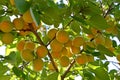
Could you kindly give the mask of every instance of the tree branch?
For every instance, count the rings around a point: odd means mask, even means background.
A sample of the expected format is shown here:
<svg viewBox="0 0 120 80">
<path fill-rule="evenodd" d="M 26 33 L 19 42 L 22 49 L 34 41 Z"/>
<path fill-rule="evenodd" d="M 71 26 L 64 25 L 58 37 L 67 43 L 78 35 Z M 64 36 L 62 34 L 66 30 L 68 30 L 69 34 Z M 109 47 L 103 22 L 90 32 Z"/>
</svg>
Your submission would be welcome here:
<svg viewBox="0 0 120 80">
<path fill-rule="evenodd" d="M 47 47 L 42 41 L 38 34 L 34 29 L 32 25 L 33 24 L 29 24 L 29 26 L 31 30 L 35 35 L 37 38 L 39 42 L 39 44 L 43 45 Z M 53 66 L 56 71 L 57 73 L 58 71 L 58 70 L 57 66 L 56 66 L 54 61 L 49 51 L 48 50 L 48 55 L 51 61 Z"/>
<path fill-rule="evenodd" d="M 72 60 L 67 69 L 61 77 L 61 80 L 65 80 L 64 79 L 69 71 L 70 71 L 71 67 L 74 65 L 75 61 L 76 60 Z"/>
</svg>

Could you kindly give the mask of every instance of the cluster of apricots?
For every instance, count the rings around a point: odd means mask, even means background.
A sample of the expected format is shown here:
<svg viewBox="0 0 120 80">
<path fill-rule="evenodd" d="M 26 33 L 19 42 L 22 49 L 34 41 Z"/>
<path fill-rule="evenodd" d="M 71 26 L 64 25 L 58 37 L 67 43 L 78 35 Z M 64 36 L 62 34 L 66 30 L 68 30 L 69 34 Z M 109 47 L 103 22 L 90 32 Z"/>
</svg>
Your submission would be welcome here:
<svg viewBox="0 0 120 80">
<path fill-rule="evenodd" d="M 2 33 L 1 41 L 5 44 L 9 44 L 13 42 L 14 38 L 12 31 L 13 30 L 20 34 L 20 35 L 25 36 L 29 34 L 30 34 L 30 30 L 31 30 L 29 26 L 30 23 L 33 27 L 34 31 L 38 30 L 40 27 L 41 26 L 36 26 L 36 24 L 34 23 L 29 11 L 30 10 L 27 11 L 23 14 L 24 15 L 19 18 L 16 18 L 12 21 L 6 20 L 2 20 L 4 21 L 0 22 L 0 30 L 3 34 Z"/>
<path fill-rule="evenodd" d="M 16 45 L 17 49 L 20 53 L 20 55 L 23 60 L 23 61 L 28 62 L 32 62 L 33 63 L 33 67 L 34 71 L 38 71 L 42 70 L 44 64 L 42 58 L 44 58 L 47 54 L 48 52 L 46 47 L 42 45 L 38 46 L 36 46 L 34 42 L 25 40 L 20 40 L 17 45 L 17 47 Z"/>
<path fill-rule="evenodd" d="M 71 57 L 76 56 L 76 62 L 79 64 L 85 64 L 85 63 L 94 61 L 94 57 L 92 55 L 84 54 L 84 57 L 82 52 L 81 54 L 81 47 L 83 47 L 85 43 L 85 41 L 83 37 L 79 36 L 75 37 L 74 39 L 70 39 L 70 37 L 67 32 L 68 31 L 62 30 L 58 30 L 54 28 L 52 29 L 50 29 L 47 34 L 48 38 L 51 40 L 50 45 L 50 52 L 53 58 L 58 61 L 58 62 L 62 67 L 66 67 L 69 66 L 70 63 L 73 58 Z M 51 65 L 51 61 L 48 66 L 49 67 L 53 70 L 54 69 Z"/>
</svg>

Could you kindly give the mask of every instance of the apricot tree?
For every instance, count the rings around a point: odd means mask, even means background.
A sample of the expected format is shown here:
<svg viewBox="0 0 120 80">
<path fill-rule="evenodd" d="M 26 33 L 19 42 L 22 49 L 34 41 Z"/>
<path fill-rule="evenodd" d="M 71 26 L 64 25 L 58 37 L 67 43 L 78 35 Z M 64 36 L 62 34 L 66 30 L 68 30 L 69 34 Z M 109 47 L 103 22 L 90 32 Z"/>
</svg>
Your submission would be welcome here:
<svg viewBox="0 0 120 80">
<path fill-rule="evenodd" d="M 82 80 L 120 80 L 120 68 L 119 64 L 120 60 L 120 46 L 119 42 L 120 38 L 120 0 L 0 0 L 0 46 L 6 46 L 6 52 L 4 55 L 0 54 L 0 79 L 3 80 L 74 80 L 77 76 L 81 76 Z M 109 69 L 109 63 L 116 67 L 116 69 Z M 110 58 L 114 58 L 117 59 L 111 62 Z"/>
</svg>

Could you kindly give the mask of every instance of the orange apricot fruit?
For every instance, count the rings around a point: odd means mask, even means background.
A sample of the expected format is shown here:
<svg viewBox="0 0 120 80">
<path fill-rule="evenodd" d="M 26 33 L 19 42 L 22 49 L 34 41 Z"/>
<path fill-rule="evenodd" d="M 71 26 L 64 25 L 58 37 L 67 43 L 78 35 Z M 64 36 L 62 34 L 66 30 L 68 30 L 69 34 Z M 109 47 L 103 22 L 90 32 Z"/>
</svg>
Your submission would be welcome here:
<svg viewBox="0 0 120 80">
<path fill-rule="evenodd" d="M 35 48 L 35 43 L 31 41 L 26 41 L 24 48 L 27 49 L 29 49 L 33 51 Z"/>
<path fill-rule="evenodd" d="M 23 15 L 23 20 L 28 23 L 32 23 L 33 21 L 33 20 L 29 9 L 28 11 L 26 11 Z"/>
<path fill-rule="evenodd" d="M 22 18 L 15 18 L 13 21 L 14 26 L 16 30 L 19 30 L 23 29 L 24 25 L 24 22 Z"/>
<path fill-rule="evenodd" d="M 76 37 L 74 40 L 73 38 L 72 44 L 73 46 L 78 47 L 82 46 L 84 44 L 84 40 L 83 37 L 80 36 Z"/>
<path fill-rule="evenodd" d="M 76 61 L 78 64 L 85 64 L 87 61 L 87 56 L 84 54 L 80 54 L 82 55 L 77 56 Z"/>
<path fill-rule="evenodd" d="M 53 52 L 60 52 L 62 49 L 63 48 L 63 44 L 59 42 L 55 39 L 50 43 L 50 46 Z"/>
<path fill-rule="evenodd" d="M 24 48 L 26 41 L 24 40 L 22 40 L 18 42 L 16 46 L 17 50 L 21 52 Z"/>
<path fill-rule="evenodd" d="M 29 62 L 33 60 L 34 58 L 34 56 L 31 50 L 27 49 L 23 49 L 25 50 L 22 50 L 21 55 L 21 57 L 24 61 Z"/>
<path fill-rule="evenodd" d="M 38 57 L 42 58 L 46 56 L 48 53 L 48 51 L 46 47 L 42 45 L 41 45 L 37 47 L 36 52 L 38 56 Z"/>
<path fill-rule="evenodd" d="M 42 59 L 40 58 L 36 59 L 34 59 L 33 62 L 33 70 L 37 72 L 41 71 L 43 69 L 44 63 Z"/>
<path fill-rule="evenodd" d="M 56 34 L 56 38 L 58 42 L 59 40 L 59 42 L 64 44 L 64 43 L 68 42 L 69 38 L 69 36 L 67 32 L 63 30 L 59 30 Z"/>
<path fill-rule="evenodd" d="M 2 21 L 0 24 L 0 30 L 3 32 L 11 32 L 13 28 L 13 24 L 9 21 Z"/>
<path fill-rule="evenodd" d="M 51 41 L 54 37 L 55 39 L 56 34 L 58 30 L 54 28 L 52 29 L 50 29 L 47 34 L 48 37 Z"/>
<path fill-rule="evenodd" d="M 2 36 L 1 41 L 5 44 L 9 44 L 13 42 L 14 38 L 13 34 L 9 33 L 4 33 Z"/>
<path fill-rule="evenodd" d="M 70 63 L 70 59 L 66 56 L 62 56 L 59 60 L 60 61 L 60 65 L 63 67 L 67 67 Z"/>
</svg>

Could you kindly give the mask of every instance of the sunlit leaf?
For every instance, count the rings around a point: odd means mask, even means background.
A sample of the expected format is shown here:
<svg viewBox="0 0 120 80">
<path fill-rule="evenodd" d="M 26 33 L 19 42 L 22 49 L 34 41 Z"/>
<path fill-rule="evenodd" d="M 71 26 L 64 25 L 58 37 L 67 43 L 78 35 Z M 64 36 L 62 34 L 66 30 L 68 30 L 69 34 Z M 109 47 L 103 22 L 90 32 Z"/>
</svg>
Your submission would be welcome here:
<svg viewBox="0 0 120 80">
<path fill-rule="evenodd" d="M 103 30 L 109 27 L 107 23 L 103 17 L 99 15 L 95 15 L 91 16 L 91 17 L 89 21 L 89 23 L 91 26 L 92 27 L 102 30 Z"/>
<path fill-rule="evenodd" d="M 47 76 L 48 77 L 44 80 L 58 80 L 58 77 L 59 73 L 55 72 Z"/>
</svg>

